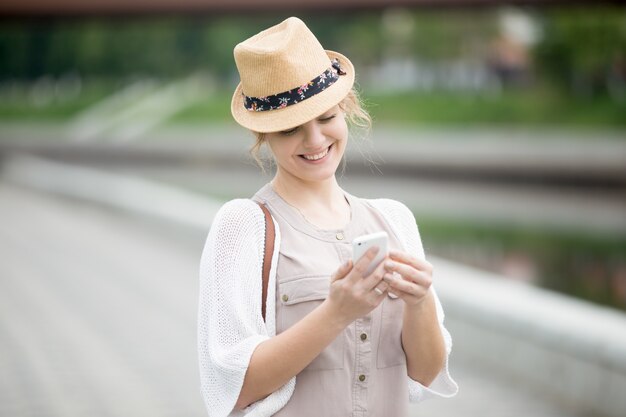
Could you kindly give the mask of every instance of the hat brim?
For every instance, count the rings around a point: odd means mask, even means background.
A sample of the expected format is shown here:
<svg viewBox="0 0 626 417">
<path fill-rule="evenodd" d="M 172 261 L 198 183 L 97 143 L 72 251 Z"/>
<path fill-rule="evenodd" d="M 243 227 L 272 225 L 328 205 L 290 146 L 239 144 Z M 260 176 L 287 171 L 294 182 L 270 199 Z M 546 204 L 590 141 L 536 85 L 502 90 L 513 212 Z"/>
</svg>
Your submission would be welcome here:
<svg viewBox="0 0 626 417">
<path fill-rule="evenodd" d="M 331 60 L 337 58 L 342 68 L 347 73 L 340 76 L 336 82 L 321 92 L 299 103 L 279 109 L 264 111 L 250 111 L 245 108 L 241 82 L 236 88 L 231 101 L 231 112 L 236 122 L 242 126 L 256 132 L 263 133 L 276 132 L 290 129 L 303 124 L 317 117 L 342 101 L 350 91 L 355 81 L 355 73 L 353 64 L 343 55 L 337 52 L 325 50 Z"/>
</svg>

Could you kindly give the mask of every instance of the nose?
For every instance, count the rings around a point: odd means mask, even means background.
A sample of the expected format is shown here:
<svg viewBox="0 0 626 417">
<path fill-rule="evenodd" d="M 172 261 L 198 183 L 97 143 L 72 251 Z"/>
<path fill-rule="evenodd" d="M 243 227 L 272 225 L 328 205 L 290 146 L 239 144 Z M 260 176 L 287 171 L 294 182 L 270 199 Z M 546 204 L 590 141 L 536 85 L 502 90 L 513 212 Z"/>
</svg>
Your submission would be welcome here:
<svg viewBox="0 0 626 417">
<path fill-rule="evenodd" d="M 322 126 L 314 120 L 303 125 L 304 129 L 304 143 L 305 147 L 312 150 L 316 150 L 322 146 L 326 143 L 326 139 L 324 135 L 322 130 Z"/>
</svg>

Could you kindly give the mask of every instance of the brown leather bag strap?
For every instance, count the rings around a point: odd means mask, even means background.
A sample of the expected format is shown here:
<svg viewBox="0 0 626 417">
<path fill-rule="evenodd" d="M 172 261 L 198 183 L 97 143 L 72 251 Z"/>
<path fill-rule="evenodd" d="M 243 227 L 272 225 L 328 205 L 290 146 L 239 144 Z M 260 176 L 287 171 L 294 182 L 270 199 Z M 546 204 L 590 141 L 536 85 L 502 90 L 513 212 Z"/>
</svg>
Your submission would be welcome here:
<svg viewBox="0 0 626 417">
<path fill-rule="evenodd" d="M 269 211 L 264 204 L 257 202 L 263 211 L 265 216 L 265 249 L 263 262 L 262 279 L 262 315 L 264 322 L 266 317 L 266 303 L 269 279 L 269 276 L 274 248 L 275 232 L 273 220 Z"/>
</svg>

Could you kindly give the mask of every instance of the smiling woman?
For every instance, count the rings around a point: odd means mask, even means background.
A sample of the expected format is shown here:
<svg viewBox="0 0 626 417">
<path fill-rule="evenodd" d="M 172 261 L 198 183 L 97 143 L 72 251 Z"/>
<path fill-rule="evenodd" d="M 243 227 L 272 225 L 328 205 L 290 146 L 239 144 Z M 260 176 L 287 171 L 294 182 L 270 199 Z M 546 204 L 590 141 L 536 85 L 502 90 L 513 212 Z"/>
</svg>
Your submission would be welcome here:
<svg viewBox="0 0 626 417">
<path fill-rule="evenodd" d="M 236 199 L 225 204 L 215 217 L 201 258 L 198 339 L 202 393 L 210 416 L 343 416 L 348 415 L 407 416 L 409 403 L 432 397 L 449 397 L 456 394 L 458 387 L 447 371 L 452 339 L 443 324 L 443 310 L 432 285 L 432 265 L 426 260 L 415 218 L 404 204 L 384 199 L 371 200 L 355 197 L 340 187 L 335 176 L 349 140 L 349 124 L 367 128 L 371 122 L 353 90 L 355 70 L 348 58 L 334 51 L 325 51 L 301 19 L 290 18 L 236 45 L 235 59 L 241 79 L 231 101 L 231 113 L 238 123 L 256 134 L 255 154 L 266 143 L 277 168 L 274 178 L 250 199 Z M 359 236 L 386 231 L 389 250 L 380 263 L 372 262 L 379 250 L 374 247 L 354 261 L 351 242 Z M 262 289 L 267 223 L 276 226 L 267 290 Z"/>
<path fill-rule="evenodd" d="M 281 175 L 276 177 L 274 181 L 275 186 L 286 176 L 306 181 L 321 181 L 333 176 L 340 162 L 347 144 L 348 136 L 348 130 L 344 115 L 339 106 L 335 106 L 321 116 L 294 128 L 284 131 L 266 134 L 265 139 L 273 155 Z"/>
<path fill-rule="evenodd" d="M 320 122 L 330 122 L 333 118 L 338 116 L 342 118 L 347 122 L 349 127 L 353 127 L 367 131 L 371 128 L 371 119 L 369 114 L 363 107 L 357 91 L 352 88 L 337 106 L 337 109 L 331 109 L 316 119 Z M 267 142 L 267 133 L 254 132 L 256 139 L 254 144 L 250 150 L 252 156 L 262 170 L 265 170 L 264 162 L 260 154 L 261 147 Z M 300 126 L 297 126 L 290 129 L 278 132 L 286 136 L 296 133 Z"/>
</svg>

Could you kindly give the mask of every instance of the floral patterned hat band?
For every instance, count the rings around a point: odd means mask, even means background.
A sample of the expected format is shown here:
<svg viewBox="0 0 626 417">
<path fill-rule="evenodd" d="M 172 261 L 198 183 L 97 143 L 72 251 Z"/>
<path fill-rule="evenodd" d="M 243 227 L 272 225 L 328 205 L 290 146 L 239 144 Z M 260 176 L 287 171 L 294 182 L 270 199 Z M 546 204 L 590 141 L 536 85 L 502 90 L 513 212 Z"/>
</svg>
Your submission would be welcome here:
<svg viewBox="0 0 626 417">
<path fill-rule="evenodd" d="M 247 96 L 242 92 L 244 99 L 243 104 L 247 111 L 266 111 L 280 109 L 297 103 L 305 100 L 323 91 L 337 81 L 341 75 L 346 75 L 346 73 L 341 67 L 338 59 L 336 58 L 331 61 L 331 66 L 317 77 L 307 83 L 293 89 L 270 96 L 260 97 L 253 97 Z"/>
</svg>

